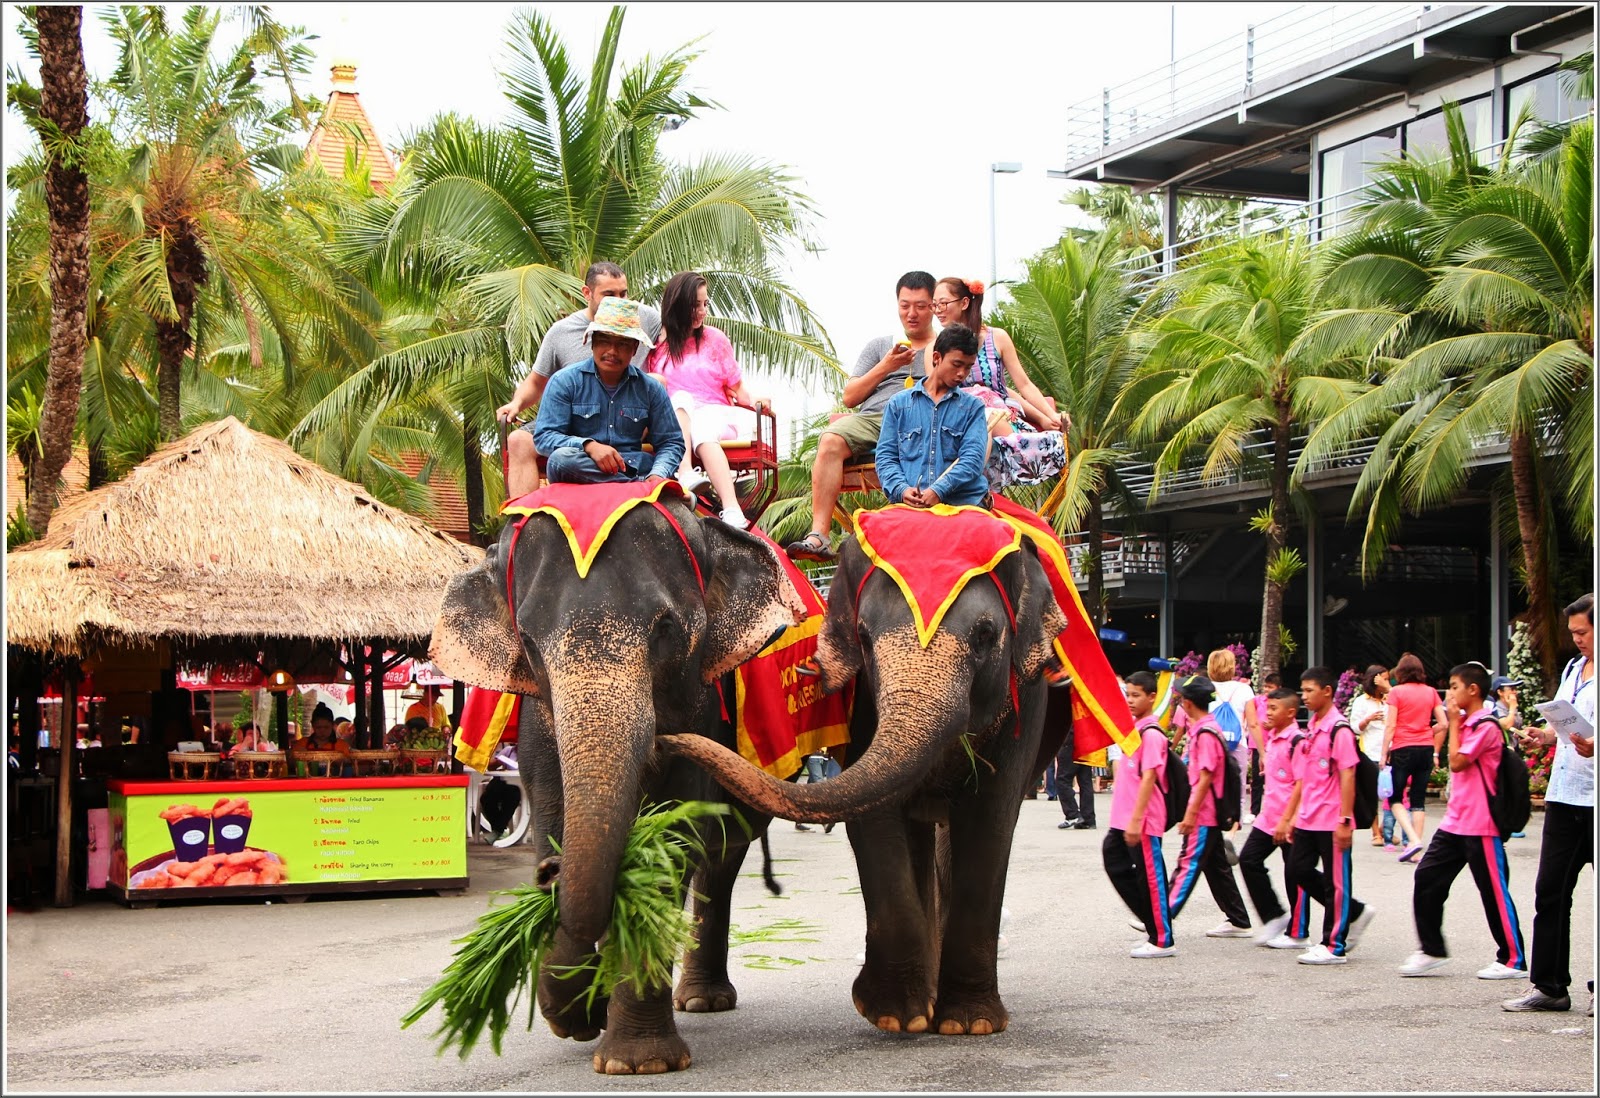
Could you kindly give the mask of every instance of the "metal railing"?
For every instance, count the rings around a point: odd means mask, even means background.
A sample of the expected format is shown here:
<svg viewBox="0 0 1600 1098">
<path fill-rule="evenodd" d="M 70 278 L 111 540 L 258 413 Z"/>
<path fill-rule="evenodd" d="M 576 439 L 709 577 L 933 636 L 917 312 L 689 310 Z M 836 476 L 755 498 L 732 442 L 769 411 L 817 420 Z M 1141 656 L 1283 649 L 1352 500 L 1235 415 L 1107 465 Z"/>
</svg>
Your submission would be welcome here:
<svg viewBox="0 0 1600 1098">
<path fill-rule="evenodd" d="M 1159 576 L 1168 571 L 1180 569 L 1203 539 L 1203 535 L 1191 533 L 1165 537 L 1146 534 L 1106 534 L 1102 536 L 1101 558 L 1103 583 L 1116 586 L 1131 576 Z M 1088 581 L 1087 564 L 1090 547 L 1089 533 L 1082 531 L 1066 534 L 1062 540 L 1067 552 L 1075 585 L 1084 586 Z"/>
<path fill-rule="evenodd" d="M 1103 149 L 1131 139 L 1174 118 L 1210 104 L 1241 102 L 1260 84 L 1382 32 L 1414 25 L 1432 5 L 1378 3 L 1364 4 L 1301 5 L 1117 86 L 1104 88 L 1099 95 L 1068 108 L 1067 163 L 1093 158 Z"/>
</svg>

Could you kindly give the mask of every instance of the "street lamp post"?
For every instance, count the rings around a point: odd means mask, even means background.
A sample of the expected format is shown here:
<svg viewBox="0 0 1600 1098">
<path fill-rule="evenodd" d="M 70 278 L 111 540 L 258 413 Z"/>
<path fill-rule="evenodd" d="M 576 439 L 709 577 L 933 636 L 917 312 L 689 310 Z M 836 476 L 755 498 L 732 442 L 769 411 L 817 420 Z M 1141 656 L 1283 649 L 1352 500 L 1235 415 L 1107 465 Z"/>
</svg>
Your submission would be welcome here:
<svg viewBox="0 0 1600 1098">
<path fill-rule="evenodd" d="M 995 175 L 1000 174 L 1014 174 L 1022 171 L 1022 164 L 1018 162 L 995 162 L 990 165 L 989 196 L 991 258 L 991 286 L 998 281 L 997 266 L 996 206 Z"/>
</svg>

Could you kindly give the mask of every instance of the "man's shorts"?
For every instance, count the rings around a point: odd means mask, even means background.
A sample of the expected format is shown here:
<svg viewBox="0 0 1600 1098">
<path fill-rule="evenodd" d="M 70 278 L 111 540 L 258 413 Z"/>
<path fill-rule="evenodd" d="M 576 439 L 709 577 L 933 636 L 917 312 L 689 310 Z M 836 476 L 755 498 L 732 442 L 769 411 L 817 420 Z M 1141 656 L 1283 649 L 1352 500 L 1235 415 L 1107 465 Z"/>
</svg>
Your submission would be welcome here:
<svg viewBox="0 0 1600 1098">
<path fill-rule="evenodd" d="M 857 463 L 873 461 L 884 415 L 880 412 L 847 415 L 827 425 L 821 433 L 833 433 L 843 438 L 849 444 L 852 461 Z"/>
</svg>

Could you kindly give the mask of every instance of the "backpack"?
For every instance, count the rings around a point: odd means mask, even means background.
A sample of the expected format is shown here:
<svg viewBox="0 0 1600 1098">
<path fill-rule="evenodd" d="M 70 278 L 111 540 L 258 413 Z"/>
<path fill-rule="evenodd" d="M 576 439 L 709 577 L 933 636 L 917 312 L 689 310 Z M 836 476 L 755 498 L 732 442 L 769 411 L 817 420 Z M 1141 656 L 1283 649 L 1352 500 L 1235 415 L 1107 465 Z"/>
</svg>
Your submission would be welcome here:
<svg viewBox="0 0 1600 1098">
<path fill-rule="evenodd" d="M 1480 780 L 1484 785 L 1490 814 L 1502 841 L 1508 840 L 1514 832 L 1522 831 L 1531 818 L 1531 800 L 1529 790 L 1529 771 L 1520 753 L 1502 743 L 1496 766 L 1497 782 L 1493 793 L 1489 792 L 1482 770 L 1482 763 L 1478 763 Z"/>
<path fill-rule="evenodd" d="M 1356 755 L 1354 801 L 1352 813 L 1356 830 L 1370 828 L 1376 817 L 1378 805 L 1378 784 L 1379 768 L 1376 762 L 1360 749 L 1359 739 L 1349 723 L 1341 720 L 1332 729 L 1330 735 L 1330 753 L 1333 739 L 1341 729 L 1349 731 L 1355 741 Z"/>
<path fill-rule="evenodd" d="M 1191 789 L 1185 765 L 1175 753 L 1168 751 L 1166 758 L 1165 774 L 1166 788 L 1165 794 L 1166 814 L 1165 830 L 1171 830 L 1186 813 L 1191 793 Z"/>
<path fill-rule="evenodd" d="M 1230 703 L 1219 699 L 1210 711 L 1218 726 L 1224 734 L 1223 739 L 1226 752 L 1230 754 L 1238 748 L 1244 736 L 1244 729 L 1239 715 Z"/>
<path fill-rule="evenodd" d="M 1228 751 L 1224 739 L 1210 728 L 1200 728 L 1201 733 L 1212 735 L 1223 748 L 1223 767 L 1221 787 L 1215 795 L 1217 826 L 1224 831 L 1230 830 L 1238 821 L 1242 795 L 1242 775 L 1237 758 Z M 1214 780 L 1212 789 L 1218 789 Z M 1232 706 L 1224 706 L 1231 711 Z"/>
</svg>

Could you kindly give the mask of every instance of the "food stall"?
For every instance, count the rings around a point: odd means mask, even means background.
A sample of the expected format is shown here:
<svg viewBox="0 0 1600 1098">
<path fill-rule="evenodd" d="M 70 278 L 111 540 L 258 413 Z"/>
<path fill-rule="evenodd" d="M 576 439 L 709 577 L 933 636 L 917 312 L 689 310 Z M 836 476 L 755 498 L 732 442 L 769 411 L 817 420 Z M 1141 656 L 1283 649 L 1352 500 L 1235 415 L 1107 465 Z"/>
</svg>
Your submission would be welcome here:
<svg viewBox="0 0 1600 1098">
<path fill-rule="evenodd" d="M 112 779 L 108 784 L 111 855 L 109 886 L 118 898 L 136 905 L 164 900 L 249 896 L 301 896 L 321 892 L 463 889 L 468 884 L 465 829 L 467 775 L 421 774 L 372 777 L 143 782 Z"/>
</svg>

